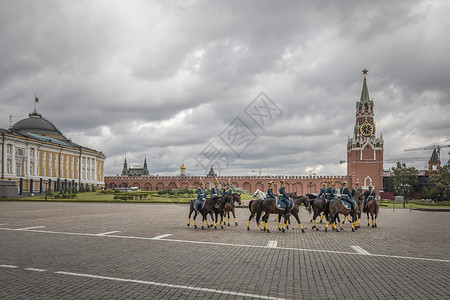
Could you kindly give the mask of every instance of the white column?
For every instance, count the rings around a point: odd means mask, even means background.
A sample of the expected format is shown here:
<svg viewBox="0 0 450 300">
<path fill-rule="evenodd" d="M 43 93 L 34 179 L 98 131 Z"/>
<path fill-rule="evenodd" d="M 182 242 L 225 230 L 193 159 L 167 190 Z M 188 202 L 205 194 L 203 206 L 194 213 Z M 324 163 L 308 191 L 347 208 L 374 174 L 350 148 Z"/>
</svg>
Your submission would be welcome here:
<svg viewBox="0 0 450 300">
<path fill-rule="evenodd" d="M 26 158 L 26 162 L 24 168 L 25 168 L 24 172 L 24 176 L 27 177 L 30 175 L 30 169 L 29 171 L 30 165 L 30 148 L 31 148 L 29 144 L 26 144 L 25 151 Z"/>
<path fill-rule="evenodd" d="M 15 145 L 13 144 L 11 144 L 11 170 L 10 170 L 12 175 L 16 175 L 16 170 L 15 153 Z"/>
</svg>

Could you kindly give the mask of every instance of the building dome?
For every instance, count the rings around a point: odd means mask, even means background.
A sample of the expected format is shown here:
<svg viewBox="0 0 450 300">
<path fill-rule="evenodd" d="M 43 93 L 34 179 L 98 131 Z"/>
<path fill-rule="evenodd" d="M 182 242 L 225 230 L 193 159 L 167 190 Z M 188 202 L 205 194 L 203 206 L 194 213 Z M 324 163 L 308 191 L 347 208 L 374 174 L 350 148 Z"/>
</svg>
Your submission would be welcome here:
<svg viewBox="0 0 450 300">
<path fill-rule="evenodd" d="M 35 133 L 36 134 L 54 137 L 54 138 L 66 140 L 64 136 L 52 123 L 44 118 L 39 114 L 35 111 L 29 115 L 29 117 L 21 120 L 15 123 L 12 127 L 13 130 L 21 132 Z"/>
</svg>

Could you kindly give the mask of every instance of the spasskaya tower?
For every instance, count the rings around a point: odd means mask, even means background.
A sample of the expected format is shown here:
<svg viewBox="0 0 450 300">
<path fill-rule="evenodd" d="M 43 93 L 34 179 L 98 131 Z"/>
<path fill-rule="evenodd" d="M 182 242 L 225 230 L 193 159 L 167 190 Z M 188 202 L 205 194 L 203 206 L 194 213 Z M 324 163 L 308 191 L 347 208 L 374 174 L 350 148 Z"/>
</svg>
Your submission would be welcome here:
<svg viewBox="0 0 450 300">
<path fill-rule="evenodd" d="M 363 189 L 368 189 L 369 184 L 372 184 L 377 194 L 382 190 L 383 182 L 383 158 L 384 142 L 381 134 L 376 138 L 377 132 L 374 117 L 374 103 L 369 97 L 366 77 L 369 70 L 365 69 L 363 71 L 364 78 L 361 96 L 360 100 L 356 102 L 356 122 L 354 128 L 353 137 L 348 139 L 347 148 L 347 175 L 351 180 L 352 184 L 358 182 Z"/>
</svg>

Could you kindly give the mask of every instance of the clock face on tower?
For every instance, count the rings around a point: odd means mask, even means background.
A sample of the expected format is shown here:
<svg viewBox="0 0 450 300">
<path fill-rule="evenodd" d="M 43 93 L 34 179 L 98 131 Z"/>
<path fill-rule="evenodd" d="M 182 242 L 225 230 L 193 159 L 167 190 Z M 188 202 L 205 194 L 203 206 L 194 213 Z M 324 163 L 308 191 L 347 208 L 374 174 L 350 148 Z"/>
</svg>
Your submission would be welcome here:
<svg viewBox="0 0 450 300">
<path fill-rule="evenodd" d="M 373 132 L 374 129 L 372 125 L 371 124 L 366 122 L 367 123 L 362 124 L 360 128 L 360 131 L 363 136 L 370 136 Z"/>
</svg>

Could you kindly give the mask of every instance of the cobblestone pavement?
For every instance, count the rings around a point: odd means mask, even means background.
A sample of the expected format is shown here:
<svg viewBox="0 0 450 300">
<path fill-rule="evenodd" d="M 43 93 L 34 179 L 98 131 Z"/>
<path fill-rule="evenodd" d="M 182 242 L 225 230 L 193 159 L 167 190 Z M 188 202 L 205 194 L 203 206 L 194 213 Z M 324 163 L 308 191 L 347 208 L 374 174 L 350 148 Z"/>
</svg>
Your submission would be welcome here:
<svg viewBox="0 0 450 300">
<path fill-rule="evenodd" d="M 260 232 L 253 221 L 250 231 L 245 230 L 249 214 L 248 208 L 237 208 L 238 226 L 227 226 L 223 229 L 195 229 L 187 226 L 188 205 L 181 205 L 17 202 L 0 202 L 0 299 L 265 299 L 450 299 L 450 258 L 449 213 L 382 209 L 377 228 L 369 228 L 364 215 L 361 230 L 352 233 L 348 223 L 341 232 L 323 232 L 324 224 L 319 224 L 320 231 L 311 230 L 310 215 L 304 210 L 300 211 L 306 233 L 301 233 L 297 225 L 286 233 L 278 232 L 272 216 L 270 222 L 271 233 Z"/>
</svg>

